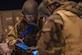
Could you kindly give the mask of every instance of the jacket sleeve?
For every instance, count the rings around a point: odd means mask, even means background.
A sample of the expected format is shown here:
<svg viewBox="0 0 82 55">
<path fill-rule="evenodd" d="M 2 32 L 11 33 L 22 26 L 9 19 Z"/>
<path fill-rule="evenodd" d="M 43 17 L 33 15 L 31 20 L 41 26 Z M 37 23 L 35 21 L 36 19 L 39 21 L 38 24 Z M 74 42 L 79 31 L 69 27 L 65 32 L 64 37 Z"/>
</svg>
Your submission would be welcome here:
<svg viewBox="0 0 82 55">
<path fill-rule="evenodd" d="M 47 51 L 46 51 L 48 47 L 49 49 L 48 45 L 49 47 L 50 41 L 53 41 L 51 39 L 53 38 L 50 36 L 54 36 L 54 39 L 56 39 L 55 32 L 57 28 L 55 26 L 55 22 L 61 24 L 63 24 L 61 20 L 62 19 L 57 19 L 60 18 L 59 15 L 55 15 L 55 17 L 52 16 L 48 18 L 49 20 L 45 22 L 44 27 L 43 25 L 41 36 L 37 44 L 37 48 L 38 48 L 40 53 L 39 54 L 43 55 L 47 55 Z"/>
<path fill-rule="evenodd" d="M 20 22 L 21 21 L 17 22 L 13 29 L 9 32 L 6 38 L 6 42 L 9 46 L 10 48 L 14 48 L 14 44 L 16 43 L 16 39 L 18 38 L 17 31 L 18 33 L 17 29 L 18 25 Z"/>
<path fill-rule="evenodd" d="M 52 28 L 54 24 L 51 22 L 46 22 L 43 27 L 42 30 L 41 36 L 37 44 L 37 46 L 40 52 L 40 54 L 44 54 L 45 51 L 47 47 L 47 42 L 48 44 L 51 38 L 50 36 L 51 32 L 50 34 Z"/>
</svg>

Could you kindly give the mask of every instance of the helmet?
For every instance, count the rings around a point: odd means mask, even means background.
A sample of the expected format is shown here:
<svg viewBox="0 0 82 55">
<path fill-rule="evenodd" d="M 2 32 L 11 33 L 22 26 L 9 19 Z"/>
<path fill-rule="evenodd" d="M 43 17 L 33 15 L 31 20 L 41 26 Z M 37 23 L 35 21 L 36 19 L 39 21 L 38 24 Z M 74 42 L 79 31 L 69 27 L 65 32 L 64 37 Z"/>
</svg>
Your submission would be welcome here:
<svg viewBox="0 0 82 55">
<path fill-rule="evenodd" d="M 45 16 L 49 16 L 50 14 L 49 10 L 42 4 L 44 3 L 41 3 L 38 8 L 38 13 L 39 11 L 40 16 L 44 17 Z"/>
<path fill-rule="evenodd" d="M 23 5 L 22 10 L 23 15 L 24 14 L 31 15 L 36 15 L 38 12 L 37 13 L 38 9 L 37 10 L 38 6 L 37 2 L 33 1 L 35 0 L 27 0 Z"/>
<path fill-rule="evenodd" d="M 60 2 L 58 3 L 65 1 L 63 0 L 43 0 L 43 3 L 45 7 L 47 7 L 52 4 L 56 2 Z"/>
</svg>

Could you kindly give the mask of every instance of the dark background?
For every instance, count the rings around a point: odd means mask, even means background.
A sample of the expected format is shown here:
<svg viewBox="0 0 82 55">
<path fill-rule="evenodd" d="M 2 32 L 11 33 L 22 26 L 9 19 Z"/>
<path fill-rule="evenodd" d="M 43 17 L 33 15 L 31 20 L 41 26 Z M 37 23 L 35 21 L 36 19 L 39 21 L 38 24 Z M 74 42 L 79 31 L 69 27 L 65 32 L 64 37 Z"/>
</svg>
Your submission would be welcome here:
<svg viewBox="0 0 82 55">
<path fill-rule="evenodd" d="M 21 9 L 23 4 L 26 0 L 0 0 L 0 10 L 10 10 Z M 42 0 L 35 0 L 38 2 L 39 5 Z M 75 0 L 77 2 L 82 0 Z"/>
<path fill-rule="evenodd" d="M 21 9 L 23 4 L 26 0 L 0 0 L 0 10 L 10 10 Z M 41 1 L 42 0 L 36 0 L 38 3 L 38 5 Z"/>
</svg>

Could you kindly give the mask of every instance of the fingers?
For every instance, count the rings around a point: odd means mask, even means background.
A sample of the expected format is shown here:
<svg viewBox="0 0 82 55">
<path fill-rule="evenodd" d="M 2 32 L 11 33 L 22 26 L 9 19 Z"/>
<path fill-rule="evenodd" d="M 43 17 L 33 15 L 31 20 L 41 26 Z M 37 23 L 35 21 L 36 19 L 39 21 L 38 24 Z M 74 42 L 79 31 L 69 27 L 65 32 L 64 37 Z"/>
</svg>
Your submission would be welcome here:
<svg viewBox="0 0 82 55">
<path fill-rule="evenodd" d="M 16 40 L 22 43 L 25 43 L 22 41 L 24 40 L 19 38 Z"/>
<path fill-rule="evenodd" d="M 33 51 L 29 50 L 25 52 L 30 53 Z"/>
</svg>

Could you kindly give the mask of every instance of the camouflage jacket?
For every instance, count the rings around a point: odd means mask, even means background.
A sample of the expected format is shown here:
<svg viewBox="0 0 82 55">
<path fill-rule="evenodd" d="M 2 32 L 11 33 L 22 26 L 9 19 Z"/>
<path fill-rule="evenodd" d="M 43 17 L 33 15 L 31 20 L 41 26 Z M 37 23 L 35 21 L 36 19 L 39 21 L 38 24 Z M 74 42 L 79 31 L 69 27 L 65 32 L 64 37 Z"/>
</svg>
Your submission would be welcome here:
<svg viewBox="0 0 82 55">
<path fill-rule="evenodd" d="M 41 27 L 42 26 L 38 27 L 40 26 L 36 23 L 37 24 L 33 23 L 30 23 L 25 20 L 27 19 L 23 19 L 18 22 L 16 24 L 13 29 L 9 32 L 6 38 L 6 42 L 7 42 L 10 48 L 13 48 L 16 54 L 14 55 L 24 55 L 28 53 L 25 53 L 25 51 L 19 48 L 14 45 L 15 44 L 17 39 L 20 38 L 20 39 L 23 38 L 22 36 L 22 32 L 23 34 L 24 32 L 29 26 L 30 25 L 34 25 L 33 29 L 25 36 L 23 41 L 25 45 L 28 45 L 29 47 L 32 46 L 36 46 L 37 40 L 37 33 L 40 31 Z M 41 23 L 41 22 L 40 21 L 40 23 Z"/>
<path fill-rule="evenodd" d="M 82 13 L 81 11 L 79 14 L 79 10 L 75 8 L 74 8 L 69 5 L 69 7 L 68 5 L 65 9 L 63 6 L 53 12 L 53 14 L 49 17 L 48 18 L 48 19 L 45 23 L 42 29 L 41 37 L 37 44 L 37 46 L 39 50 L 39 55 L 82 55 L 81 51 L 82 49 L 82 48 L 80 48 L 82 44 L 81 43 L 82 39 L 81 41 L 82 35 L 78 33 L 82 33 L 81 31 L 82 29 L 82 23 L 81 25 L 82 21 L 79 16 L 80 15 L 82 15 L 81 13 Z"/>
</svg>

